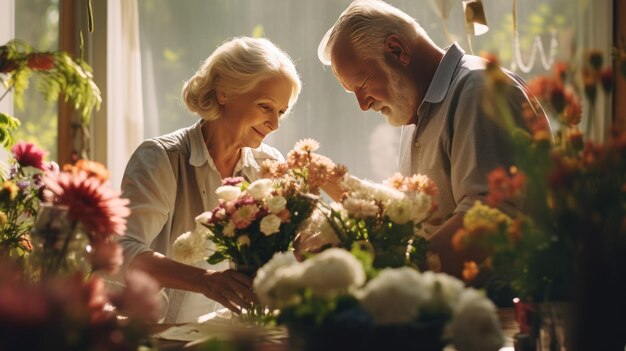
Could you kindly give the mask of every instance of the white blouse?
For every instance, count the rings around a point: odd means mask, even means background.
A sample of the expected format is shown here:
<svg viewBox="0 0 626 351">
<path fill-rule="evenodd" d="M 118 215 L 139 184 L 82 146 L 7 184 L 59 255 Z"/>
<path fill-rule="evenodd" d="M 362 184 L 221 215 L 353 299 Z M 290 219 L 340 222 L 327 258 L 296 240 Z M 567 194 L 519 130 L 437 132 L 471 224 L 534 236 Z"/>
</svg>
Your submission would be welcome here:
<svg viewBox="0 0 626 351">
<path fill-rule="evenodd" d="M 218 200 L 215 191 L 221 184 L 221 177 L 207 149 L 201 130 L 203 119 L 191 126 L 160 137 L 145 140 L 135 151 L 128 162 L 122 181 L 122 196 L 130 200 L 131 214 L 128 219 L 126 234 L 120 240 L 124 253 L 123 273 L 135 256 L 146 251 L 156 251 L 170 258 L 173 243 L 178 236 L 194 229 L 196 216 L 217 206 Z M 219 304 L 201 294 L 174 289 L 165 289 L 169 304 L 164 322 L 169 323 L 195 322 L 198 316 L 224 308 Z M 243 148 L 240 159 L 232 176 L 241 176 L 250 181 L 258 179 L 259 164 L 266 159 L 284 161 L 282 154 L 275 148 L 262 144 L 258 149 Z M 223 270 L 229 267 L 227 261 L 212 267 L 202 260 L 196 266 L 216 270 Z"/>
</svg>

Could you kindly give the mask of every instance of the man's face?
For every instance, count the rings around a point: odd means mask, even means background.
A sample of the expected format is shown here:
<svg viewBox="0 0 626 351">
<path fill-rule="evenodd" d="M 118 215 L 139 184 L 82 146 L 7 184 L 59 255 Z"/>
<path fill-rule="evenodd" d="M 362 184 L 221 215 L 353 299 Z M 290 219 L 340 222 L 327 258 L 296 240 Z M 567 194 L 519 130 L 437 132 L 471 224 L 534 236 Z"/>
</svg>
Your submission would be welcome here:
<svg viewBox="0 0 626 351">
<path fill-rule="evenodd" d="M 346 91 L 354 93 L 360 107 L 364 111 L 371 109 L 384 115 L 388 123 L 394 126 L 399 126 L 411 123 L 416 113 L 418 105 L 416 89 L 412 83 L 411 77 L 407 77 L 380 60 L 364 59 L 357 54 L 347 39 L 338 39 L 333 48 L 331 55 L 332 68 L 335 76 Z"/>
</svg>

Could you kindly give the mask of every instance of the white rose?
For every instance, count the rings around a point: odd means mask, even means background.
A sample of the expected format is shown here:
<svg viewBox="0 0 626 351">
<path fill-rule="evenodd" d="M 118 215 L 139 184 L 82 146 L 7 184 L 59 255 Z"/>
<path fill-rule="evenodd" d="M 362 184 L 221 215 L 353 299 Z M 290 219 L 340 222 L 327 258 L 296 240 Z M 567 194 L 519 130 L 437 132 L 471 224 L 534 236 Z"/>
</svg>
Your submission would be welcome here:
<svg viewBox="0 0 626 351">
<path fill-rule="evenodd" d="M 246 246 L 250 245 L 250 240 L 249 236 L 244 234 L 237 238 L 237 242 L 242 246 Z"/>
<path fill-rule="evenodd" d="M 315 295 L 320 296 L 327 296 L 342 292 L 350 291 L 361 286 L 365 283 L 366 276 L 361 262 L 349 252 L 343 249 L 337 248 L 330 248 L 303 262 L 304 270 L 302 274 L 302 279 L 306 287 L 310 288 Z"/>
<path fill-rule="evenodd" d="M 260 223 L 260 231 L 267 236 L 269 236 L 275 233 L 279 232 L 279 230 L 281 223 L 281 218 L 274 214 L 269 214 L 262 219 Z"/>
<path fill-rule="evenodd" d="M 218 187 L 215 191 L 215 192 L 218 198 L 228 202 L 237 199 L 241 193 L 241 191 L 239 187 L 228 185 Z"/>
<path fill-rule="evenodd" d="M 417 270 L 407 267 L 402 267 L 395 269 L 387 268 L 382 270 L 378 276 L 373 279 L 362 289 L 356 294 L 365 310 L 373 317 L 375 323 L 380 325 L 403 324 L 416 320 L 419 315 L 420 309 L 424 304 L 428 297 L 425 287 L 420 274 Z"/>
<path fill-rule="evenodd" d="M 195 222 L 198 224 L 208 224 L 211 219 L 213 215 L 212 211 L 206 211 L 195 217 Z"/>
<path fill-rule="evenodd" d="M 249 185 L 246 191 L 250 196 L 257 200 L 262 200 L 270 196 L 271 196 L 273 181 L 269 179 L 258 179 Z"/>
<path fill-rule="evenodd" d="M 498 317 L 497 317 L 495 305 L 481 293 L 473 289 L 466 289 L 461 295 L 456 309 L 453 314 L 453 318 L 449 326 L 455 348 L 461 351 L 495 351 L 500 349 L 504 343 L 504 339 Z"/>
<path fill-rule="evenodd" d="M 277 195 L 279 196 L 274 196 L 267 199 L 266 202 L 270 213 L 276 214 L 285 209 L 286 204 L 286 200 L 283 196 Z"/>
<path fill-rule="evenodd" d="M 397 224 L 404 224 L 411 220 L 414 216 L 413 211 L 413 201 L 405 197 L 400 199 L 393 199 L 388 202 L 383 213 L 391 219 L 391 221 Z"/>
</svg>

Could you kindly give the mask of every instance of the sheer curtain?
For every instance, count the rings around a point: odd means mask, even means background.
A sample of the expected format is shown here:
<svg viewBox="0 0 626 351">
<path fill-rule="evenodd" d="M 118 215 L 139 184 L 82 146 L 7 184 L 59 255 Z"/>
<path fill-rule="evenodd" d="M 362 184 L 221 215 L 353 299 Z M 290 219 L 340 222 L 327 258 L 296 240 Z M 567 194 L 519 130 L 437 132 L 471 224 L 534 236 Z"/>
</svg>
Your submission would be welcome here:
<svg viewBox="0 0 626 351">
<path fill-rule="evenodd" d="M 107 111 L 107 132 L 109 140 L 107 144 L 107 163 L 111 173 L 111 181 L 114 187 L 119 189 L 124 169 L 129 157 L 144 137 L 144 130 L 143 87 L 141 69 L 141 56 L 139 40 L 139 25 L 137 0 L 108 0 L 107 65 L 107 80 L 108 84 L 106 105 Z"/>
</svg>

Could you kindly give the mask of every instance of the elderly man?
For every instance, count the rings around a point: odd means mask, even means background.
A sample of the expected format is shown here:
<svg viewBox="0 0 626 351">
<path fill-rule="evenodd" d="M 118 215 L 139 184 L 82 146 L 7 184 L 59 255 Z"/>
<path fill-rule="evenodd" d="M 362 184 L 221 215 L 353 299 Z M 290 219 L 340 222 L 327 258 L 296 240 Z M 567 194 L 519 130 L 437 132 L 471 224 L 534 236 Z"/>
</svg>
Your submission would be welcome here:
<svg viewBox="0 0 626 351">
<path fill-rule="evenodd" d="M 452 250 L 451 238 L 462 225 L 464 213 L 478 200 L 484 201 L 488 192 L 487 175 L 497 167 L 507 168 L 514 164 L 514 153 L 508 133 L 490 111 L 495 109 L 486 97 L 489 92 L 488 78 L 485 72 L 488 62 L 482 58 L 466 54 L 456 43 L 445 49 L 438 47 L 414 19 L 400 10 L 382 1 L 374 0 L 356 0 L 345 10 L 320 43 L 318 53 L 320 60 L 331 67 L 336 78 L 347 91 L 354 94 L 361 109 L 379 111 L 391 125 L 402 127 L 399 158 L 401 172 L 407 175 L 421 172 L 435 181 L 439 189 L 437 217 L 441 222 L 428 228 L 429 250 L 439 256 L 443 271 L 456 276 L 461 276 L 464 261 L 481 261 L 484 255 L 479 252 L 458 253 Z M 515 124 L 527 130 L 525 120 L 528 116 L 528 106 L 537 106 L 535 99 L 527 94 L 523 80 L 512 72 L 503 70 L 500 93 L 505 95 Z M 502 203 L 501 209 L 510 212 L 521 209 L 523 201 Z M 530 109 L 533 118 L 546 119 L 544 112 Z"/>
</svg>

